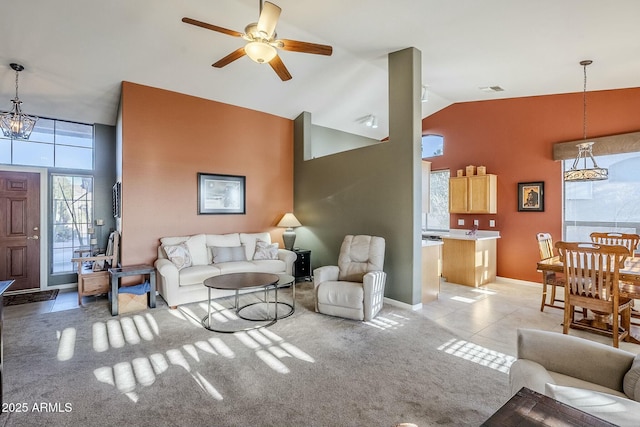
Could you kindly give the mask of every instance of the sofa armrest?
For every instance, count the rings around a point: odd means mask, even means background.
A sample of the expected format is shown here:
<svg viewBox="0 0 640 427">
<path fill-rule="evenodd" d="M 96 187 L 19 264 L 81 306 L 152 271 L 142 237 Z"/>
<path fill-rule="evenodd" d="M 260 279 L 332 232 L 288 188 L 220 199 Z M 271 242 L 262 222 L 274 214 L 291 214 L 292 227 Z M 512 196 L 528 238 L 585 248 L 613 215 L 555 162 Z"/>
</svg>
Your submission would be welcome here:
<svg viewBox="0 0 640 427">
<path fill-rule="evenodd" d="M 373 271 L 367 273 L 363 276 L 364 306 L 364 320 L 367 321 L 373 319 L 383 306 L 384 291 L 386 279 L 386 273 L 382 271 Z"/>
<path fill-rule="evenodd" d="M 157 288 L 160 294 L 165 300 L 169 306 L 174 306 L 173 299 L 173 295 L 178 293 L 179 287 L 179 270 L 170 260 L 163 258 L 159 258 L 153 263 L 156 269 L 157 283 Z"/>
<path fill-rule="evenodd" d="M 548 383 L 556 383 L 545 367 L 536 362 L 525 359 L 518 359 L 510 366 L 509 373 L 509 377 L 510 395 L 515 395 L 522 387 L 526 387 L 541 394 L 545 394 L 545 385 Z"/>
<path fill-rule="evenodd" d="M 553 332 L 528 329 L 518 329 L 517 334 L 517 359 L 527 359 L 538 363 L 548 370 L 600 385 L 614 390 L 623 391 L 623 377 L 631 367 L 635 354 L 603 344 L 576 337 Z"/>
<path fill-rule="evenodd" d="M 284 249 L 278 249 L 278 259 L 284 261 L 286 266 L 285 269 L 286 274 L 293 275 L 293 266 L 297 258 L 297 254 L 292 251 Z"/>
</svg>

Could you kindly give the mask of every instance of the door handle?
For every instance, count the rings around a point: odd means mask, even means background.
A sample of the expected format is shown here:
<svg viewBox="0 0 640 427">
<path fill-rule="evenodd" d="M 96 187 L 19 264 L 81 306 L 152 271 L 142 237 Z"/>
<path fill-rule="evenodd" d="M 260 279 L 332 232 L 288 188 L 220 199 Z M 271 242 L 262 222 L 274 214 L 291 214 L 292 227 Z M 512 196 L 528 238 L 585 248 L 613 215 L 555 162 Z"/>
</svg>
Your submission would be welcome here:
<svg viewBox="0 0 640 427">
<path fill-rule="evenodd" d="M 39 236 L 37 235 L 35 235 L 31 237 L 27 237 L 27 239 L 34 240 L 38 240 L 39 238 Z"/>
</svg>

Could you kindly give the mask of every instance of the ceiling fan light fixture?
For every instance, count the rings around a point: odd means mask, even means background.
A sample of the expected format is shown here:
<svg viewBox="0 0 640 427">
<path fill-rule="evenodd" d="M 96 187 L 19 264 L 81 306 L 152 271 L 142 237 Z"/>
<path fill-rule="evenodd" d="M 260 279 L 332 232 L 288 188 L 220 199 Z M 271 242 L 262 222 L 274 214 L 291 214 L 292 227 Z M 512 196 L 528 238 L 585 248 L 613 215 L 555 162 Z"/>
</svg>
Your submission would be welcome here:
<svg viewBox="0 0 640 427">
<path fill-rule="evenodd" d="M 253 41 L 248 43 L 245 47 L 245 52 L 249 58 L 258 63 L 267 63 L 271 61 L 277 54 L 276 48 L 267 43 L 258 41 Z"/>
</svg>

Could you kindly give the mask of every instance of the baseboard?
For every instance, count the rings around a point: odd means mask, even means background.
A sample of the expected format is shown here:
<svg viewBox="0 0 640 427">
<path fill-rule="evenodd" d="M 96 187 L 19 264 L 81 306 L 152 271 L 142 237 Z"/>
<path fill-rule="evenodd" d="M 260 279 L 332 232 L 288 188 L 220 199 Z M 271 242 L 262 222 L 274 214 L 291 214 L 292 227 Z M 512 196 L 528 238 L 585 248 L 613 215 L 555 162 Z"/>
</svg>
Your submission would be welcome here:
<svg viewBox="0 0 640 427">
<path fill-rule="evenodd" d="M 417 304 L 413 305 L 409 304 L 399 301 L 385 297 L 384 300 L 383 298 L 384 303 L 401 308 L 411 310 L 418 310 L 422 308 L 422 303 Z"/>
<path fill-rule="evenodd" d="M 541 283 L 509 278 L 501 277 L 497 276 L 495 282 L 496 283 L 512 284 L 519 285 L 535 287 L 540 287 Z"/>
</svg>

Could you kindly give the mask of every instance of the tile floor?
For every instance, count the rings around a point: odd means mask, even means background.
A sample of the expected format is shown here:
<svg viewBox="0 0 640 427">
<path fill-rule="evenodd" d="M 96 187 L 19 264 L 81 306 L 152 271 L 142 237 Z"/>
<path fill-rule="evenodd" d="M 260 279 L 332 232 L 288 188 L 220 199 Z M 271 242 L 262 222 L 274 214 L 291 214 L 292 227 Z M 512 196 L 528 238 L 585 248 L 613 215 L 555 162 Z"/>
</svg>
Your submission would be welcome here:
<svg viewBox="0 0 640 427">
<path fill-rule="evenodd" d="M 515 341 L 516 329 L 522 327 L 562 332 L 563 310 L 545 307 L 544 313 L 540 311 L 541 290 L 539 286 L 499 281 L 480 288 L 475 288 L 443 282 L 438 300 L 425 304 L 418 312 L 455 333 L 462 338 L 480 346 L 509 355 L 516 356 Z M 4 307 L 4 318 L 18 317 L 65 310 L 78 309 L 77 294 L 74 290 L 61 290 L 56 300 Z M 569 334 L 605 343 L 611 345 L 611 338 L 572 329 Z M 83 297 L 83 304 L 104 304 L 108 310 L 107 296 Z M 640 345 L 624 342 L 619 347 L 635 353 L 640 353 Z M 632 333 L 640 338 L 640 327 L 632 327 Z M 306 283 L 299 283 L 298 286 L 311 286 Z"/>
</svg>

